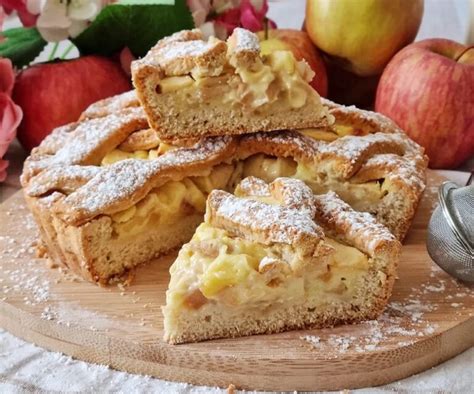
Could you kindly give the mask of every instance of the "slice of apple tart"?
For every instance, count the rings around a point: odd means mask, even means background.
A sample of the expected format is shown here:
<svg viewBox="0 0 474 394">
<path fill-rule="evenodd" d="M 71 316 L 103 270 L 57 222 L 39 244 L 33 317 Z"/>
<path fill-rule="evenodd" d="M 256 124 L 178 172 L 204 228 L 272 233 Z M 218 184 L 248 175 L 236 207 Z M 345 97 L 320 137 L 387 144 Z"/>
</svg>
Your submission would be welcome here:
<svg viewBox="0 0 474 394">
<path fill-rule="evenodd" d="M 421 148 L 383 116 L 326 102 L 331 114 L 335 119 L 335 125 L 314 129 L 254 133 L 237 136 L 208 137 L 179 147 L 162 142 L 157 132 L 149 127 L 144 111 L 133 98 L 133 92 L 95 104 L 85 112 L 81 121 L 58 128 L 36 148 L 25 162 L 22 179 L 26 201 L 34 215 L 50 258 L 59 264 L 64 264 L 87 280 L 104 284 L 127 273 L 137 265 L 179 247 L 190 239 L 195 229 L 203 219 L 206 198 L 213 189 L 232 191 L 244 177 L 256 176 L 268 182 L 283 176 L 302 180 L 318 195 L 332 190 L 355 210 L 369 212 L 401 241 L 408 230 L 424 186 L 426 159 Z"/>
<path fill-rule="evenodd" d="M 317 196 L 302 181 L 286 178 L 278 178 L 269 185 L 260 179 L 251 177 L 243 180 L 233 195 L 224 191 L 212 191 L 208 197 L 205 221 L 199 226 L 190 242 L 184 245 L 170 269 L 171 277 L 164 312 L 165 340 L 171 343 L 193 342 L 217 338 L 234 337 L 313 327 L 324 327 L 376 318 L 383 310 L 391 293 L 396 273 L 400 244 L 385 227 L 377 223 L 371 215 L 354 211 L 332 192 Z"/>
<path fill-rule="evenodd" d="M 197 137 L 246 133 L 294 128 L 313 127 L 331 122 L 331 118 L 315 90 L 309 84 L 315 74 L 305 61 L 297 61 L 291 51 L 277 51 L 261 57 L 257 35 L 237 27 L 226 42 L 212 37 L 207 41 L 203 41 L 200 30 L 181 31 L 158 42 L 145 57 L 132 63 L 133 82 L 140 100 L 147 114 L 151 127 L 155 129 L 163 141 L 178 141 Z"/>
</svg>

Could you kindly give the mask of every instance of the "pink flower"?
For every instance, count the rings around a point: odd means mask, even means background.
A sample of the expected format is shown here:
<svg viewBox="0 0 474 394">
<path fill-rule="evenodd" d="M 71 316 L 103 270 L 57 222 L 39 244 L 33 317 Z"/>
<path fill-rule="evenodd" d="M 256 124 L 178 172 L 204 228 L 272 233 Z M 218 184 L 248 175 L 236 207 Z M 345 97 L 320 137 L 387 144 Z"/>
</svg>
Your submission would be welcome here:
<svg viewBox="0 0 474 394">
<path fill-rule="evenodd" d="M 242 27 L 254 32 L 264 30 L 265 26 L 265 16 L 268 10 L 268 0 L 241 0 L 240 7 L 230 9 L 217 16 L 215 20 L 217 24 L 225 27 L 229 36 L 236 27 Z M 272 21 L 268 20 L 269 28 L 275 28 L 276 24 Z"/>
<path fill-rule="evenodd" d="M 206 19 L 211 10 L 211 0 L 187 0 L 187 4 L 192 14 L 196 28 L 200 26 L 206 22 Z"/>
<path fill-rule="evenodd" d="M 124 47 L 120 53 L 119 56 L 119 60 L 122 68 L 125 73 L 129 76 L 131 76 L 131 62 L 135 60 L 136 60 L 136 58 L 133 54 L 128 47 Z"/>
<path fill-rule="evenodd" d="M 16 11 L 23 25 L 27 27 L 30 27 L 35 25 L 38 15 L 35 15 L 28 10 L 27 5 L 27 0 L 0 0 L 0 6 L 4 9 L 7 14 L 9 14 L 13 11 Z"/>
<path fill-rule="evenodd" d="M 21 108 L 12 101 L 11 96 L 15 77 L 10 59 L 0 58 L 0 183 L 6 179 L 6 169 L 9 162 L 2 159 L 7 150 L 9 145 L 16 136 L 16 130 L 20 123 L 23 115 Z"/>
<path fill-rule="evenodd" d="M 4 12 L 3 7 L 0 6 L 0 31 L 2 30 L 3 22 L 5 17 L 5 13 Z"/>
</svg>

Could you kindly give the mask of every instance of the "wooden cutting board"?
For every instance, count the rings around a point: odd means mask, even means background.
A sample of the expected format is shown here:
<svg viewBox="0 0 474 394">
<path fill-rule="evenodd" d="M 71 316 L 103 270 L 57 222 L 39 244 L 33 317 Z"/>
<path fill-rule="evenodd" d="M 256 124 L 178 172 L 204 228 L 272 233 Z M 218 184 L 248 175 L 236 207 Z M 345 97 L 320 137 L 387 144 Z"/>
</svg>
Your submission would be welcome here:
<svg viewBox="0 0 474 394">
<path fill-rule="evenodd" d="M 15 335 L 40 346 L 90 362 L 108 365 L 119 370 L 150 375 L 164 379 L 202 385 L 226 387 L 232 383 L 238 388 L 264 390 L 337 390 L 380 385 L 403 378 L 431 367 L 474 345 L 474 289 L 452 279 L 431 261 L 425 249 L 426 228 L 430 215 L 436 204 L 437 185 L 443 180 L 431 172 L 428 186 L 404 246 L 399 269 L 399 276 L 388 309 L 378 320 L 331 329 L 296 331 L 274 335 L 266 335 L 227 340 L 218 340 L 195 344 L 172 346 L 162 342 L 163 323 L 160 307 L 164 302 L 169 275 L 168 269 L 175 256 L 160 259 L 140 268 L 132 285 L 126 288 L 116 286 L 101 288 L 85 282 L 57 269 L 48 268 L 46 260 L 35 258 L 33 246 L 37 236 L 34 223 L 25 206 L 21 193 L 17 193 L 0 206 L 0 325 Z"/>
</svg>

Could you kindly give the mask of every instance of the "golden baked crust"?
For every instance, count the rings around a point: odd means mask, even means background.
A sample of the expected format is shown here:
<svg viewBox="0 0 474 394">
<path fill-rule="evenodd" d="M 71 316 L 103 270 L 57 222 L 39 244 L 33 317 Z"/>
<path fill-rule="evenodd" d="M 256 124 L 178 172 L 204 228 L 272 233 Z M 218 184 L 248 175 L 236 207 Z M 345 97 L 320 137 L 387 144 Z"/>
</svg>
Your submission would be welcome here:
<svg viewBox="0 0 474 394">
<path fill-rule="evenodd" d="M 203 41 L 199 31 L 183 31 L 158 42 L 145 57 L 132 63 L 132 75 L 139 99 L 147 114 L 151 127 L 156 130 L 163 141 L 178 143 L 183 139 L 221 135 L 230 135 L 293 128 L 313 127 L 328 124 L 333 120 L 321 103 L 319 96 L 308 84 L 314 74 L 305 61 L 297 62 L 289 50 L 261 57 L 257 35 L 237 27 L 226 42 L 211 37 L 208 41 Z"/>
<path fill-rule="evenodd" d="M 122 96 L 93 105 L 104 110 L 98 116 L 58 128 L 37 147 L 26 161 L 21 179 L 28 203 L 42 229 L 42 237 L 49 250 L 60 249 L 64 252 L 53 253 L 60 264 L 66 251 L 92 271 L 98 258 L 93 251 L 85 252 L 93 238 L 114 239 L 115 217 L 145 201 L 151 193 L 161 189 L 170 182 L 206 177 L 216 169 L 226 174 L 220 187 L 231 191 L 242 178 L 253 175 L 271 181 L 283 175 L 302 179 L 318 194 L 333 190 L 354 208 L 372 214 L 401 240 L 407 232 L 423 189 L 427 162 L 421 147 L 412 141 L 392 122 L 381 115 L 327 103 L 336 120 L 333 126 L 301 132 L 287 131 L 257 133 L 240 136 L 212 137 L 198 141 L 188 141 L 186 148 L 164 144 L 149 126 L 141 108 L 131 106 Z M 149 248 L 149 253 L 129 258 L 138 264 L 167 250 L 177 247 L 191 236 L 194 226 L 181 241 Z M 86 275 L 81 267 L 79 274 L 105 284 L 111 277 L 103 272 Z M 204 211 L 204 205 L 197 202 L 191 210 L 196 225 Z M 215 186 L 199 184 L 202 201 Z M 184 214 L 190 210 L 188 200 L 178 209 Z M 74 251 L 66 245 L 68 237 L 76 240 Z M 120 154 L 120 160 L 104 161 L 113 154 Z M 102 228 L 95 233 L 90 232 L 99 222 Z M 62 232 L 64 241 L 58 241 L 58 232 Z M 175 224 L 182 223 L 182 216 Z M 138 151 L 142 156 L 134 156 Z M 330 141 L 320 139 L 329 137 Z"/>
<path fill-rule="evenodd" d="M 278 178 L 270 184 L 256 178 L 245 178 L 237 188 L 236 196 L 222 191 L 212 191 L 208 198 L 205 223 L 200 226 L 189 243 L 183 246 L 177 259 L 170 269 L 171 277 L 164 314 L 165 340 L 173 344 L 218 338 L 277 332 L 298 328 L 323 327 L 353 322 L 375 317 L 382 312 L 392 291 L 401 245 L 385 227 L 376 222 L 371 215 L 354 211 L 333 193 L 315 196 L 302 181 L 288 178 Z M 229 271 L 234 274 L 229 282 Z"/>
<path fill-rule="evenodd" d="M 101 100 L 89 106 L 81 115 L 80 120 L 90 119 L 95 118 L 102 117 L 114 112 L 118 112 L 124 109 L 128 108 L 139 107 L 140 103 L 136 94 L 136 90 L 132 90 L 127 92 Z"/>
</svg>

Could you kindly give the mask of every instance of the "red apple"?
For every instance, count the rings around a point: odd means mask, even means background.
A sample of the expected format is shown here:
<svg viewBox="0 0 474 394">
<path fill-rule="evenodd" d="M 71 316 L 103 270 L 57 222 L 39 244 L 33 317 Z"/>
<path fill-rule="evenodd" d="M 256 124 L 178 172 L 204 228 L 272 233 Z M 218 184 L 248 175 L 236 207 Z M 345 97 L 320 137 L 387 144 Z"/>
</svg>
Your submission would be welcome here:
<svg viewBox="0 0 474 394">
<path fill-rule="evenodd" d="M 64 61 L 56 61 L 48 63 L 35 65 L 22 71 L 17 77 L 13 93 L 13 101 L 22 108 L 24 116 L 21 124 L 18 129 L 18 137 L 25 149 L 30 150 L 41 142 L 54 128 L 77 120 L 83 110 L 96 101 L 131 89 L 130 79 L 124 73 L 118 64 L 106 58 L 97 56 L 84 56 L 77 59 Z"/>
<path fill-rule="evenodd" d="M 311 85 L 321 96 L 326 97 L 328 87 L 326 69 L 323 61 L 318 51 L 311 41 L 307 33 L 299 30 L 285 29 L 272 29 L 267 31 L 267 37 L 264 32 L 259 32 L 258 35 L 260 40 L 261 52 L 265 55 L 277 50 L 291 50 L 297 60 L 305 59 L 316 75 L 310 83 Z"/>
<path fill-rule="evenodd" d="M 425 148 L 432 168 L 454 168 L 474 154 L 474 47 L 468 47 L 447 39 L 428 39 L 407 46 L 393 58 L 384 70 L 377 89 L 375 109 L 393 119 L 413 139 Z"/>
</svg>

